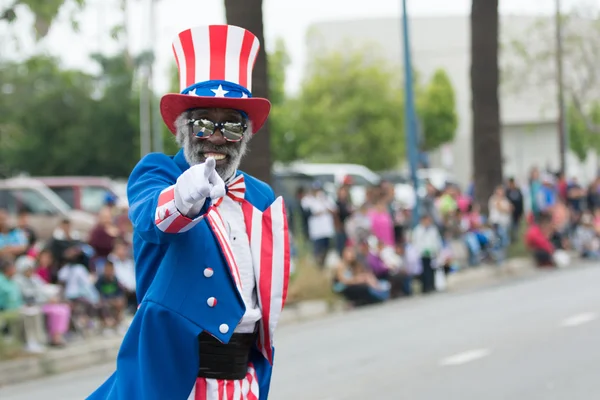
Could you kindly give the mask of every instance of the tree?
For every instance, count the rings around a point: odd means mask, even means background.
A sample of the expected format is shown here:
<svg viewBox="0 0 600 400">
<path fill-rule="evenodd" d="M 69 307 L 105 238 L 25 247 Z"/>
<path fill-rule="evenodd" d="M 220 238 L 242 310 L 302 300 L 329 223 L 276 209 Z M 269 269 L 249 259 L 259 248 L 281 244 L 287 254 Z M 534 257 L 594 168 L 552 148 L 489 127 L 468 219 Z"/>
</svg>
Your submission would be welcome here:
<svg viewBox="0 0 600 400">
<path fill-rule="evenodd" d="M 371 49 L 360 50 L 328 53 L 319 55 L 310 62 L 308 77 L 303 84 L 299 97 L 290 108 L 293 127 L 294 140 L 292 144 L 296 149 L 298 156 L 310 161 L 360 163 L 378 171 L 397 166 L 404 152 L 403 106 L 401 81 L 395 68 L 391 67 Z"/>
<path fill-rule="evenodd" d="M 596 70 L 600 64 L 600 11 L 594 8 L 577 8 L 562 17 L 563 44 L 564 86 L 565 96 L 570 104 L 570 111 L 579 114 L 579 118 L 570 114 L 567 120 L 577 124 L 582 122 L 585 126 L 584 130 L 575 129 L 574 135 L 584 132 L 588 134 L 600 134 L 600 121 L 594 120 L 597 109 L 597 100 L 600 95 L 600 78 Z M 554 20 L 547 17 L 539 19 L 528 28 L 525 34 L 508 40 L 506 44 L 507 61 L 503 71 L 506 89 L 516 94 L 535 88 L 537 92 L 548 91 L 548 98 L 553 106 L 556 102 L 554 95 L 556 90 L 556 28 Z M 581 150 L 576 147 L 583 142 L 574 137 L 575 142 L 570 141 L 571 150 L 577 153 Z"/>
<path fill-rule="evenodd" d="M 278 39 L 276 43 L 274 51 L 268 55 L 270 99 L 272 106 L 270 118 L 271 143 L 272 155 L 275 160 L 286 162 L 298 159 L 298 148 L 296 144 L 296 137 L 293 132 L 293 126 L 291 118 L 293 114 L 291 108 L 293 103 L 293 99 L 288 99 L 285 92 L 286 69 L 290 62 L 289 56 L 286 50 L 284 40 Z"/>
<path fill-rule="evenodd" d="M 600 153 L 600 137 L 589 130 L 588 122 L 600 126 L 600 103 L 595 103 L 592 107 L 588 107 L 588 115 L 584 118 L 575 105 L 571 104 L 567 111 L 569 134 L 569 138 L 570 148 L 581 161 L 585 161 L 590 149 Z"/>
<path fill-rule="evenodd" d="M 2 140 L 2 161 L 4 170 L 11 173 L 24 171 L 34 175 L 106 175 L 120 177 L 127 176 L 138 158 L 138 107 L 137 92 L 133 89 L 133 70 L 128 64 L 124 54 L 113 57 L 94 56 L 94 60 L 101 65 L 102 72 L 97 76 L 91 76 L 82 72 L 62 69 L 56 58 L 36 56 L 24 62 L 0 64 L 0 74 L 3 78 L 4 95 L 0 97 L 0 113 L 3 117 L 0 132 Z M 10 150 L 4 150 L 4 143 L 8 141 Z"/>
<path fill-rule="evenodd" d="M 426 151 L 434 150 L 446 143 L 453 141 L 458 124 L 458 120 L 455 103 L 455 93 L 449 78 L 444 70 L 438 69 L 434 74 L 429 84 L 424 90 L 420 91 L 418 102 L 418 109 L 421 122 L 423 138 L 422 148 Z"/>
<path fill-rule="evenodd" d="M 473 166 L 475 178 L 475 191 L 476 199 L 486 212 L 488 200 L 497 185 L 502 182 L 502 155 L 500 131 L 500 116 L 498 91 L 499 79 L 498 53 L 499 47 L 499 21 L 498 0 L 472 0 L 471 19 L 471 65 L 472 115 L 472 139 Z"/>
<path fill-rule="evenodd" d="M 84 7 L 86 0 L 14 0 L 5 8 L 0 8 L 0 21 L 4 20 L 11 23 L 17 19 L 16 8 L 21 5 L 26 6 L 34 15 L 34 27 L 37 39 L 43 38 L 48 32 L 53 22 L 58 15 L 62 7 L 67 3 L 71 2 L 77 5 L 80 10 Z M 72 18 L 73 28 L 78 27 Z"/>
<path fill-rule="evenodd" d="M 224 0 L 227 23 L 245 28 L 254 34 L 259 40 L 261 44 L 261 48 L 258 54 L 253 73 L 252 86 L 252 92 L 254 97 L 260 97 L 269 98 L 268 72 L 263 23 L 262 0 Z M 271 178 L 271 156 L 269 126 L 269 121 L 267 121 L 260 131 L 255 136 L 252 141 L 250 155 L 244 159 L 242 166 L 244 171 L 270 184 Z"/>
</svg>

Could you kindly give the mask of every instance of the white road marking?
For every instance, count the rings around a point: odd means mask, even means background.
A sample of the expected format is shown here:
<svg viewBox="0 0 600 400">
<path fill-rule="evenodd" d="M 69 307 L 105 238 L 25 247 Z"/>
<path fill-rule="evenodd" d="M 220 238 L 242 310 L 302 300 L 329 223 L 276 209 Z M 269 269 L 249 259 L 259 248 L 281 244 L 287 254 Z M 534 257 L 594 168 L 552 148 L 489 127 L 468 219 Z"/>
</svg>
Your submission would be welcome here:
<svg viewBox="0 0 600 400">
<path fill-rule="evenodd" d="M 440 361 L 440 366 L 454 366 L 463 364 L 477 360 L 485 357 L 491 354 L 491 350 L 487 349 L 475 349 L 453 355 L 444 359 Z"/>
<path fill-rule="evenodd" d="M 597 314 L 589 312 L 574 315 L 562 321 L 561 326 L 566 327 L 572 327 L 584 324 L 592 321 L 597 318 Z"/>
</svg>

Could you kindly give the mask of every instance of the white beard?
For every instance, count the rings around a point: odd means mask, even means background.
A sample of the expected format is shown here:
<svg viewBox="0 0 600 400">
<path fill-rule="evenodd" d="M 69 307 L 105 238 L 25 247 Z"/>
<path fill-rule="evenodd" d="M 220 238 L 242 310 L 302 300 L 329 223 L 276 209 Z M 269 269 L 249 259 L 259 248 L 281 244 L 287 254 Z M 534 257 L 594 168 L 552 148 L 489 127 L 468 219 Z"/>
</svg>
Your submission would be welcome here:
<svg viewBox="0 0 600 400">
<path fill-rule="evenodd" d="M 185 159 L 190 166 L 196 165 L 205 162 L 201 150 L 206 144 L 199 140 L 193 138 L 188 132 L 187 119 L 185 112 L 176 119 L 177 134 L 176 139 L 183 151 Z M 240 164 L 243 157 L 248 152 L 248 143 L 253 134 L 250 124 L 242 140 L 234 145 L 230 144 L 222 146 L 223 150 L 228 155 L 228 163 L 216 166 L 216 170 L 220 177 L 225 181 L 231 178 L 236 172 Z"/>
</svg>

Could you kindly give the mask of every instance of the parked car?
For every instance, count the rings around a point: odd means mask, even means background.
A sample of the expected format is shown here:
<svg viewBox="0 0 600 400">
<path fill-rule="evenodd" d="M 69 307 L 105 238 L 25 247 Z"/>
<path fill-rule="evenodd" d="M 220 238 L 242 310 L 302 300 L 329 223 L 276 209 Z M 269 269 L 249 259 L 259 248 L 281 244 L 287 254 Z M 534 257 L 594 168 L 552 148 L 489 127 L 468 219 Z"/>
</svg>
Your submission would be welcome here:
<svg viewBox="0 0 600 400">
<path fill-rule="evenodd" d="M 41 240 L 49 239 L 57 225 L 64 219 L 69 219 L 73 225 L 74 229 L 78 231 L 86 237 L 95 224 L 96 218 L 88 213 L 73 209 L 67 204 L 55 193 L 38 180 L 24 177 L 0 180 L 0 207 L 8 211 L 10 218 L 10 223 L 14 224 L 19 211 L 24 209 L 30 213 L 30 223 Z"/>
<path fill-rule="evenodd" d="M 71 208 L 95 214 L 105 205 L 108 197 L 112 197 L 117 201 L 119 196 L 115 193 L 112 179 L 100 177 L 69 176 L 67 177 L 41 177 L 35 178 L 43 183 L 65 201 Z"/>
<path fill-rule="evenodd" d="M 366 200 L 366 189 L 370 186 L 379 184 L 380 180 L 380 176 L 363 165 L 353 164 L 323 164 L 298 162 L 285 166 L 276 166 L 275 172 L 300 173 L 309 176 L 315 181 L 317 180 L 321 182 L 327 192 L 335 194 L 336 187 L 341 185 L 345 179 L 349 178 L 352 184 L 351 193 L 352 200 L 356 205 L 361 204 Z"/>
</svg>

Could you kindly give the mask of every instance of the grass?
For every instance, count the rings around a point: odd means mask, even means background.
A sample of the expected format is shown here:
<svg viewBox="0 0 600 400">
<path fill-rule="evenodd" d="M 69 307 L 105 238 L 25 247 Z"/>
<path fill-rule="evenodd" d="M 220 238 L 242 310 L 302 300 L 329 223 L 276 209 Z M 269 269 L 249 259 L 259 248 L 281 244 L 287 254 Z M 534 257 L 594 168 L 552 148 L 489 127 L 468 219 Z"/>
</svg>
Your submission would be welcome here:
<svg viewBox="0 0 600 400">
<path fill-rule="evenodd" d="M 310 256 L 302 256 L 297 259 L 296 269 L 294 274 L 290 279 L 290 283 L 287 303 L 291 304 L 302 301 L 311 300 L 324 300 L 328 302 L 334 302 L 337 297 L 332 290 L 332 273 L 327 270 L 321 270 L 316 266 Z"/>
<path fill-rule="evenodd" d="M 524 223 L 522 223 L 518 232 L 517 231 L 517 236 L 516 240 L 512 242 L 508 249 L 507 254 L 509 258 L 517 258 L 526 257 L 530 254 L 525 244 L 524 235 L 525 237 L 525 230 L 526 228 Z"/>
</svg>

